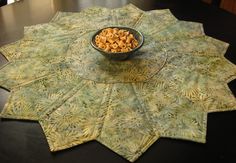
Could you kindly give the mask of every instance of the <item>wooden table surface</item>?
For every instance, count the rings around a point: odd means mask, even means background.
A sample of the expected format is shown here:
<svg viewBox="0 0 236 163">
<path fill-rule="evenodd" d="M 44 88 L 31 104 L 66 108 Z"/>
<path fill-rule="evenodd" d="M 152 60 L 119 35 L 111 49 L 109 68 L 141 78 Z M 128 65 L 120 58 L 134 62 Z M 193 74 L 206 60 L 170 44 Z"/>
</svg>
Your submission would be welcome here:
<svg viewBox="0 0 236 163">
<path fill-rule="evenodd" d="M 189 21 L 194 21 L 203 23 L 206 34 L 213 37 L 224 41 L 231 44 L 225 56 L 230 62 L 236 63 L 236 16 L 213 6 L 196 0 L 118 0 L 25 0 L 22 1 L 9 5 L 0 8 L 0 46 L 20 39 L 23 35 L 23 27 L 26 26 L 41 23 L 45 23 L 49 21 L 57 11 L 80 11 L 84 8 L 96 5 L 110 7 L 120 7 L 128 3 L 132 3 L 144 10 L 169 8 L 174 15 L 179 19 Z M 51 153 L 40 125 L 36 122 L 27 121 L 7 120 L 2 119 L 0 122 L 0 163 L 20 162 L 25 163 L 65 163 L 69 162 L 92 163 L 100 162 L 105 163 L 127 163 L 127 161 L 110 150 L 97 142 L 91 142 L 81 145 L 59 152 Z M 150 147 L 136 162 L 139 163 L 152 163 L 156 162 L 161 163 L 198 163 L 202 162 L 217 163 L 236 163 L 236 111 L 229 112 L 213 113 L 208 115 L 207 143 L 203 144 L 186 141 L 161 138 Z M 3 108 L 9 95 L 8 91 L 0 87 L 0 110 Z M 235 96 L 236 94 L 236 79 L 228 84 Z M 7 61 L 0 54 L 0 66 L 4 65 Z"/>
</svg>

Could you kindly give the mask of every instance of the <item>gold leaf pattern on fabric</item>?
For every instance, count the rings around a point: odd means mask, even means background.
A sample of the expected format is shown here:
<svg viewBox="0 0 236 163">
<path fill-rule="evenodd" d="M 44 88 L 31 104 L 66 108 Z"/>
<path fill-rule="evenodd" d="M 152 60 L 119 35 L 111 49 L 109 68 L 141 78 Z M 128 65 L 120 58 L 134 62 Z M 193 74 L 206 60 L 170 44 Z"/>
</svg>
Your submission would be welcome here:
<svg viewBox="0 0 236 163">
<path fill-rule="evenodd" d="M 168 42 L 172 40 L 179 40 L 183 39 L 192 38 L 204 35 L 204 33 L 203 29 L 202 24 L 193 22 L 179 21 L 174 24 L 171 25 L 163 30 L 159 32 L 153 33 L 151 35 L 153 38 L 154 39 L 160 42 Z"/>
<path fill-rule="evenodd" d="M 93 140 L 98 141 L 123 157 L 132 162 L 140 156 L 160 137 L 189 140 L 203 143 L 206 141 L 207 113 L 214 112 L 236 110 L 236 99 L 226 83 L 236 79 L 236 66 L 225 58 L 224 55 L 229 45 L 224 42 L 205 35 L 202 24 L 193 22 L 189 22 L 176 19 L 168 9 L 162 10 L 143 11 L 131 4 L 120 8 L 110 9 L 99 7 L 92 7 L 79 12 L 58 12 L 49 23 L 24 27 L 24 37 L 16 42 L 0 47 L 0 52 L 10 61 L 0 69 L 0 86 L 9 90 L 11 94 L 0 116 L 4 118 L 34 120 L 39 122 L 44 132 L 51 151 L 61 150 Z M 115 61 L 109 60 L 93 49 L 90 44 L 91 37 L 97 30 L 110 26 L 125 26 L 135 28 L 144 34 L 145 40 L 142 48 L 125 61 Z"/>
<path fill-rule="evenodd" d="M 180 96 L 171 89 L 170 84 L 160 78 L 156 76 L 152 78 L 149 82 L 141 83 L 133 83 L 134 89 L 142 105 L 145 109 L 147 113 L 149 121 L 151 123 L 155 133 L 165 137 L 178 138 L 196 141 L 199 142 L 205 142 L 206 128 L 206 124 L 207 114 L 203 112 L 203 109 L 189 100 L 185 96 Z M 190 109 L 191 107 L 195 107 L 195 110 Z"/>
<path fill-rule="evenodd" d="M 94 33 L 92 32 L 84 35 L 75 41 L 70 47 L 67 54 L 66 61 L 68 65 L 75 73 L 83 78 L 88 79 L 99 82 L 111 83 L 124 82 L 132 82 L 143 81 L 147 80 L 156 74 L 162 69 L 165 64 L 167 58 L 167 54 L 160 48 L 156 48 L 156 43 L 154 42 L 148 41 L 143 45 L 142 49 L 137 52 L 134 56 L 130 57 L 133 58 L 122 62 L 112 61 L 113 60 L 108 60 L 90 46 L 90 39 Z M 77 50 L 79 46 L 82 50 Z"/>
<path fill-rule="evenodd" d="M 111 86 L 104 84 L 98 84 L 94 82 L 88 81 L 83 81 L 80 87 L 78 87 L 76 91 L 72 93 L 70 97 L 62 104 L 58 108 L 52 107 L 52 110 L 45 114 L 40 119 L 40 123 L 43 129 L 48 141 L 51 151 L 55 151 L 60 150 L 92 140 L 96 138 L 100 132 L 100 131 L 107 108 L 106 109 L 107 98 L 109 98 Z"/>
<path fill-rule="evenodd" d="M 154 133 L 152 127 L 146 114 L 146 110 L 141 106 L 139 101 L 135 94 L 132 84 L 123 84 L 119 83 L 114 85 L 110 96 L 108 110 L 104 122 L 101 133 L 98 139 L 99 143 L 100 142 L 117 153 L 123 156 L 129 160 L 129 161 L 133 161 L 137 159 L 160 135 Z"/>
<path fill-rule="evenodd" d="M 56 102 L 61 103 L 63 97 L 75 87 L 79 85 L 82 81 L 82 79 L 77 77 L 72 74 L 69 69 L 65 69 L 62 71 L 60 71 L 55 74 L 46 77 L 26 84 L 22 86 L 11 91 L 11 95 L 9 99 L 2 112 L 2 117 L 7 118 L 19 119 L 23 119 L 38 120 L 41 115 L 45 112 Z"/>
<path fill-rule="evenodd" d="M 136 24 L 145 12 L 139 9 L 133 5 L 132 4 L 128 4 L 130 5 L 127 5 L 121 8 L 113 9 L 113 11 L 115 18 L 116 25 L 121 26 L 128 26 L 132 27 L 136 25 Z"/>
<path fill-rule="evenodd" d="M 177 20 L 171 13 L 170 10 L 166 9 L 162 10 L 154 10 L 145 12 L 140 20 L 136 23 L 135 27 L 143 33 L 144 35 L 159 32 L 163 30 L 169 26 L 175 24 Z"/>
</svg>

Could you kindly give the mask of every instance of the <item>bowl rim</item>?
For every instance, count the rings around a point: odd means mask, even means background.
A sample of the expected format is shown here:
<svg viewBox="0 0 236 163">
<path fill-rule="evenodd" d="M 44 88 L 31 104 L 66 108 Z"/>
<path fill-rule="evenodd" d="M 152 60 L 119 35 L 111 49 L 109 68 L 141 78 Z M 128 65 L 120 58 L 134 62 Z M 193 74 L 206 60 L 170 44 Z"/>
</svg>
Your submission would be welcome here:
<svg viewBox="0 0 236 163">
<path fill-rule="evenodd" d="M 139 31 L 133 28 L 125 26 L 108 26 L 103 28 L 102 28 L 98 30 L 92 35 L 90 43 L 92 47 L 99 51 L 103 53 L 110 54 L 125 54 L 134 52 L 139 49 L 141 48 L 144 43 L 144 38 L 143 34 Z M 101 49 L 95 45 L 94 40 L 97 34 L 98 35 L 103 29 L 107 29 L 105 28 L 111 28 L 126 29 L 130 32 L 130 29 L 136 31 L 141 37 L 141 41 L 138 45 L 138 46 L 131 50 L 132 51 L 124 52 L 107 52 Z"/>
</svg>

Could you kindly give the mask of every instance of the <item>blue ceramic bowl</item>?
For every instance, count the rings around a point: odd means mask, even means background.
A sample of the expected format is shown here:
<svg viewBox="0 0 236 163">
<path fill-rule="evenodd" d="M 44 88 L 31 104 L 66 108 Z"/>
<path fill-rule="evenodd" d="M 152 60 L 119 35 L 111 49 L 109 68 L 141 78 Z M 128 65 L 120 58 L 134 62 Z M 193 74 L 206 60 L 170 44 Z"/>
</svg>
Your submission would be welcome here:
<svg viewBox="0 0 236 163">
<path fill-rule="evenodd" d="M 142 46 L 144 42 L 144 37 L 141 32 L 138 31 L 132 28 L 127 27 L 113 26 L 111 27 L 106 27 L 97 31 L 92 37 L 91 42 L 91 46 L 96 50 L 100 52 L 101 54 L 109 59 L 116 60 L 124 60 L 126 59 L 135 52 L 142 47 Z M 135 35 L 134 36 L 138 42 L 138 46 L 131 50 L 132 51 L 126 52 L 117 52 L 115 53 L 111 52 L 107 52 L 100 48 L 96 46 L 95 39 L 96 35 L 98 35 L 103 29 L 107 29 L 105 28 L 114 28 L 123 29 L 129 31 L 131 34 Z"/>
</svg>

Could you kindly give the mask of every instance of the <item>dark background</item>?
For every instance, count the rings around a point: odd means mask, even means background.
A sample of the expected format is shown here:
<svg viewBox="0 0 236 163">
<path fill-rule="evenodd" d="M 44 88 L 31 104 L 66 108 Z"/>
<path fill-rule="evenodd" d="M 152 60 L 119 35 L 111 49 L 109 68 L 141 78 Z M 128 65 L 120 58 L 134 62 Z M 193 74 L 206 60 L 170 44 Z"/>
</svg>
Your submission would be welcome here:
<svg viewBox="0 0 236 163">
<path fill-rule="evenodd" d="M 29 25 L 48 22 L 58 10 L 63 11 L 79 11 L 84 8 L 91 6 L 98 5 L 110 7 L 120 7 L 125 4 L 131 2 L 143 10 L 160 9 L 169 8 L 176 17 L 181 20 L 200 22 L 204 25 L 205 34 L 224 41 L 231 44 L 225 56 L 230 62 L 236 63 L 236 16 L 220 9 L 214 5 L 208 5 L 197 0 L 133 0 L 129 1 L 123 0 L 34 0 L 23 0 L 23 1 L 9 5 L 0 8 L 0 46 L 14 41 L 20 39 L 23 35 L 23 27 Z M 105 163 L 127 163 L 129 162 L 102 145 L 95 141 L 80 145 L 60 152 L 52 153 L 50 151 L 44 135 L 40 126 L 37 122 L 26 121 L 8 120 L 0 119 L 0 163 L 7 163 L 17 162 L 22 163 L 65 163 L 69 162 L 92 163 L 100 162 Z M 203 162 L 210 163 L 236 163 L 236 110 L 230 112 L 210 113 L 208 116 L 207 143 L 203 144 L 187 141 L 162 138 L 156 142 L 135 162 L 140 163 L 199 163 Z M 0 110 L 3 108 L 9 94 L 9 92 L 0 88 Z M 235 80 L 228 84 L 235 96 L 236 94 L 236 82 Z M 0 54 L 0 66 L 7 62 Z"/>
<path fill-rule="evenodd" d="M 2 6 L 7 4 L 7 0 L 0 0 L 0 6 Z"/>
</svg>

